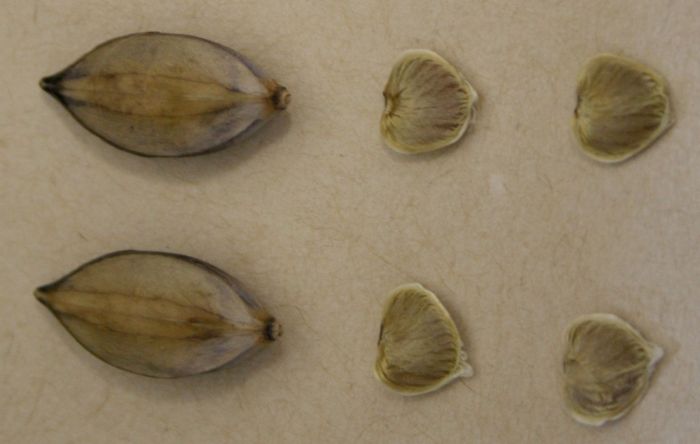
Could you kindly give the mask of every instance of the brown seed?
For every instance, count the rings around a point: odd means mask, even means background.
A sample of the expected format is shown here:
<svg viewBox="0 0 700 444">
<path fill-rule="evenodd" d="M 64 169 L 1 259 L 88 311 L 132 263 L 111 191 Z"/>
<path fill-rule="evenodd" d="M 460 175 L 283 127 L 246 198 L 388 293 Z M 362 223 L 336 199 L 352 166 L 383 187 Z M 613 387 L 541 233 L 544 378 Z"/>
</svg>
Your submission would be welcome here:
<svg viewBox="0 0 700 444">
<path fill-rule="evenodd" d="M 55 282 L 38 288 L 35 293 L 36 297 L 49 308 L 78 342 L 97 357 L 112 365 L 135 373 L 156 377 L 178 377 L 210 371 L 231 362 L 249 352 L 274 341 L 280 334 L 279 324 L 252 296 L 244 291 L 236 280 L 218 268 L 194 258 L 168 253 L 136 251 L 120 251 L 92 260 Z"/>
<path fill-rule="evenodd" d="M 157 157 L 175 157 L 201 154 L 221 149 L 258 128 L 278 111 L 286 108 L 290 98 L 286 88 L 267 78 L 247 60 L 234 51 L 216 43 L 193 36 L 156 33 L 143 33 L 124 36 L 102 44 L 59 73 L 42 79 L 41 87 L 55 97 L 86 128 L 114 146 L 139 155 Z"/>
</svg>

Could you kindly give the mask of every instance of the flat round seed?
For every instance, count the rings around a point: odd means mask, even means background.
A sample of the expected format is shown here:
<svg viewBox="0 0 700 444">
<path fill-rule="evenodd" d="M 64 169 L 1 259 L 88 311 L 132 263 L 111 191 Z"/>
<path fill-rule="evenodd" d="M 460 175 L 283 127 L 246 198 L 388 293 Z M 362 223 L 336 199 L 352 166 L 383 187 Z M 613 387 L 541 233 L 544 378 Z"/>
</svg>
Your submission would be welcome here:
<svg viewBox="0 0 700 444">
<path fill-rule="evenodd" d="M 609 163 L 622 161 L 631 157 L 648 147 L 672 125 L 670 100 L 667 82 L 660 74 L 648 67 L 629 59 L 609 54 L 603 54 L 590 59 L 579 76 L 577 87 L 577 104 L 574 112 L 573 129 L 583 152 L 596 160 Z"/>
<path fill-rule="evenodd" d="M 418 284 L 408 284 L 397 288 L 391 293 L 386 304 L 382 321 L 378 346 L 378 354 L 374 369 L 376 377 L 391 389 L 403 395 L 416 395 L 434 391 L 458 377 L 470 377 L 474 372 L 468 363 L 461 339 L 454 323 L 447 311 L 434 294 Z"/>
<path fill-rule="evenodd" d="M 404 53 L 396 63 L 393 68 L 384 90 L 385 106 L 380 125 L 381 133 L 387 145 L 396 151 L 412 154 L 427 152 L 443 148 L 454 143 L 460 139 L 468 127 L 473 115 L 478 96 L 475 90 L 452 65 L 439 55 L 429 50 L 411 50 Z"/>
<path fill-rule="evenodd" d="M 566 336 L 567 345 L 563 360 L 564 390 L 566 405 L 572 417 L 583 424 L 597 426 L 620 418 L 626 414 L 642 399 L 648 388 L 651 375 L 656 364 L 663 355 L 662 349 L 643 338 L 640 333 L 629 324 L 618 317 L 610 314 L 593 314 L 579 317 L 568 328 Z"/>
</svg>

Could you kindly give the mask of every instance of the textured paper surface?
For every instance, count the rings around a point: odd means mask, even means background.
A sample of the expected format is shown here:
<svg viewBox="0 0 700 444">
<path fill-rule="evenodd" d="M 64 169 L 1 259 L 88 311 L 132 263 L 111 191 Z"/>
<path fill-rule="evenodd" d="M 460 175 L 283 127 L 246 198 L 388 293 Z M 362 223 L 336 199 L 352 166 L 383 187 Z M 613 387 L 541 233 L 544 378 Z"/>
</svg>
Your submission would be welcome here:
<svg viewBox="0 0 700 444">
<path fill-rule="evenodd" d="M 694 443 L 700 433 L 700 342 L 700 225 L 700 60 L 698 53 L 700 3 L 692 0 L 538 1 L 215 1 L 4 1 L 0 24 L 0 85 L 0 280 L 0 442 L 7 443 L 217 443 L 272 442 L 307 443 L 623 443 Z M 283 322 L 285 333 L 281 341 L 242 365 L 187 380 L 156 380 L 129 374 L 100 362 L 82 349 L 32 295 L 32 290 L 96 256 L 124 248 L 157 249 L 197 256 L 234 274 Z M 83 129 L 37 85 L 39 78 L 60 70 L 100 42 L 123 34 L 149 30 L 188 33 L 214 40 L 242 52 L 290 90 L 293 99 L 287 113 L 242 145 L 202 158 L 159 160 L 139 158 L 113 149 Z M 599 165 L 578 153 L 570 128 L 576 75 L 586 59 L 604 50 L 643 60 L 666 75 L 672 88 L 677 123 L 655 146 L 620 166 Z M 563 329 L 577 315 L 603 311 L 623 317 L 667 350 L 645 399 L 623 421 L 598 430 L 579 426 L 565 413 L 559 389 Z M 428 396 L 406 399 L 388 392 L 371 375 L 381 311 L 386 294 L 399 284 L 416 281 L 437 293 L 452 313 L 466 343 L 476 376 Z M 419 157 L 403 157 L 382 147 L 378 129 L 384 83 L 396 56 L 414 46 L 433 49 L 455 64 L 478 90 L 482 99 L 474 126 L 455 148 Z"/>
</svg>

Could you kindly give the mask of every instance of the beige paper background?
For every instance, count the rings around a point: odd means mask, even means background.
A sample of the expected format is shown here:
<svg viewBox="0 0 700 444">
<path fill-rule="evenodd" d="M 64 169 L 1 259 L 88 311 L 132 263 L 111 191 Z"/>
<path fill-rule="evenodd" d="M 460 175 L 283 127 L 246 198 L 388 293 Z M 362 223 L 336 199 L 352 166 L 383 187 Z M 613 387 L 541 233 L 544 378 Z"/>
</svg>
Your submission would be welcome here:
<svg viewBox="0 0 700 444">
<path fill-rule="evenodd" d="M 150 1 L 4 1 L 0 21 L 0 246 L 0 442 L 7 443 L 263 443 L 661 443 L 693 443 L 700 434 L 700 344 L 700 263 L 700 87 L 700 3 L 694 0 L 488 1 Z M 169 250 L 202 258 L 236 275 L 285 324 L 283 340 L 238 367 L 183 380 L 153 380 L 114 369 L 86 353 L 32 296 L 32 290 L 96 256 L 124 248 Z M 84 130 L 36 84 L 41 76 L 57 72 L 103 40 L 146 29 L 195 34 L 239 50 L 290 89 L 293 96 L 289 111 L 242 145 L 201 158 L 152 160 L 117 151 Z M 596 164 L 578 152 L 569 127 L 577 72 L 586 59 L 601 51 L 620 53 L 649 63 L 669 77 L 677 118 L 676 126 L 651 149 L 619 167 Z M 645 400 L 621 422 L 598 430 L 580 426 L 566 415 L 558 388 L 563 328 L 577 315 L 600 311 L 617 313 L 667 351 Z M 407 399 L 388 392 L 374 379 L 371 371 L 384 296 L 396 285 L 419 281 L 442 297 L 463 334 L 476 375 L 431 395 Z M 462 70 L 482 96 L 476 124 L 455 148 L 419 157 L 403 157 L 383 148 L 378 132 L 383 86 L 395 56 L 413 46 L 435 49 Z"/>
</svg>

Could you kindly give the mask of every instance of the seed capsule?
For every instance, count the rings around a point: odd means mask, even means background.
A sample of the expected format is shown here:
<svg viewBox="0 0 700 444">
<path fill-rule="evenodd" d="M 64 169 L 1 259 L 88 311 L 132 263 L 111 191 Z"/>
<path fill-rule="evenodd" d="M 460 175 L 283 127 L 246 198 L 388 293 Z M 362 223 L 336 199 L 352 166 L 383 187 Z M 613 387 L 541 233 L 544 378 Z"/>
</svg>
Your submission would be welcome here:
<svg viewBox="0 0 700 444">
<path fill-rule="evenodd" d="M 609 421 L 619 419 L 630 411 L 642 398 L 648 389 L 650 378 L 656 364 L 663 355 L 662 349 L 644 339 L 639 332 L 622 319 L 610 314 L 593 314 L 579 318 L 572 323 L 567 332 L 567 349 L 564 356 L 563 365 L 566 404 L 573 418 L 586 425 L 599 426 Z"/>
<path fill-rule="evenodd" d="M 476 91 L 451 64 L 434 52 L 427 50 L 409 50 L 402 55 L 393 68 L 384 91 L 385 107 L 381 120 L 381 133 L 388 146 L 397 151 L 410 154 L 422 153 L 439 149 L 454 143 L 461 138 L 470 123 L 478 97 Z"/>
<path fill-rule="evenodd" d="M 124 36 L 102 44 L 59 73 L 42 79 L 41 87 L 55 97 L 84 127 L 116 147 L 142 156 L 169 157 L 197 155 L 221 149 L 258 128 L 279 110 L 285 109 L 289 101 L 289 92 L 273 80 L 265 78 L 258 69 L 234 51 L 221 45 L 194 36 L 154 33 L 143 33 Z"/>
<path fill-rule="evenodd" d="M 584 153 L 597 160 L 610 163 L 622 161 L 638 153 L 652 144 L 672 124 L 668 86 L 666 81 L 661 75 L 650 68 L 631 60 L 610 54 L 602 54 L 589 61 L 579 76 L 577 88 L 577 102 L 573 123 L 574 132 Z"/>
<path fill-rule="evenodd" d="M 467 361 L 467 356 L 455 325 L 448 312 L 433 293 L 418 284 L 406 284 L 394 290 L 387 301 L 381 326 L 378 347 L 378 355 L 374 369 L 376 377 L 393 390 L 405 395 L 416 395 L 434 391 L 458 377 L 471 377 L 474 371 Z"/>
<path fill-rule="evenodd" d="M 56 282 L 37 288 L 35 296 L 48 307 L 79 343 L 96 356 L 111 365 L 131 372 L 154 377 L 180 377 L 213 370 L 275 340 L 280 334 L 279 324 L 252 296 L 244 291 L 236 280 L 218 268 L 194 258 L 168 253 L 136 251 L 120 251 L 92 260 Z"/>
</svg>

